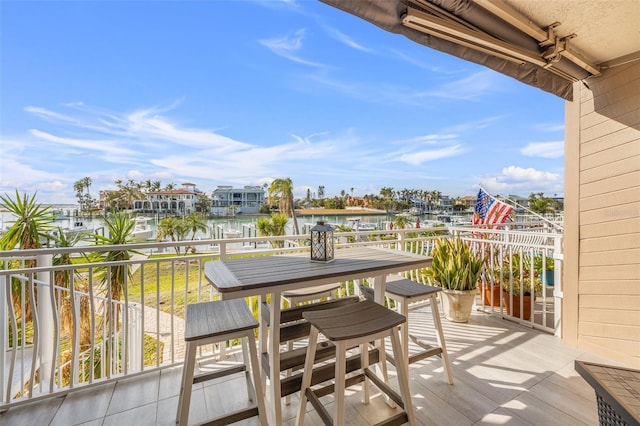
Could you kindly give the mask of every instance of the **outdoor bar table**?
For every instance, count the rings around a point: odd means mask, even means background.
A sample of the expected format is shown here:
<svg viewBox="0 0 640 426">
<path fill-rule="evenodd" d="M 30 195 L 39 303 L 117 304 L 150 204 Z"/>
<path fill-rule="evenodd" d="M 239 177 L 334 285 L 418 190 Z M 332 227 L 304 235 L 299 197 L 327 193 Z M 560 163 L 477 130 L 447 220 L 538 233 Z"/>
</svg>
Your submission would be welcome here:
<svg viewBox="0 0 640 426">
<path fill-rule="evenodd" d="M 336 249 L 334 261 L 327 263 L 311 262 L 308 253 L 287 255 L 249 257 L 205 262 L 205 276 L 219 293 L 222 299 L 227 299 L 254 296 L 260 296 L 260 306 L 266 299 L 266 294 L 272 294 L 269 301 L 270 313 L 270 322 L 268 343 L 264 337 L 266 325 L 265 321 L 260 320 L 260 345 L 261 353 L 267 352 L 269 359 L 269 369 L 266 373 L 270 381 L 268 396 L 271 419 L 275 425 L 282 424 L 282 408 L 280 378 L 280 327 L 280 301 L 282 292 L 337 282 L 367 278 L 372 278 L 376 302 L 383 304 L 384 300 L 386 279 L 387 275 L 430 266 L 433 258 L 395 250 L 367 247 Z"/>
</svg>

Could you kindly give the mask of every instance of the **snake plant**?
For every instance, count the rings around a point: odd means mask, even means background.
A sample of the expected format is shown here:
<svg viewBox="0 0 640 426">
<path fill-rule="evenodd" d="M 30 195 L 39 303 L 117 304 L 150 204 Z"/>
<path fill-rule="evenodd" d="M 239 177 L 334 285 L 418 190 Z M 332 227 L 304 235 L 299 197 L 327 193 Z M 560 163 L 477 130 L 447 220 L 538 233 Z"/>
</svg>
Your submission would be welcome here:
<svg viewBox="0 0 640 426">
<path fill-rule="evenodd" d="M 449 239 L 438 239 L 432 252 L 433 261 L 431 266 L 427 270 L 427 276 L 439 286 L 444 289 L 455 290 L 475 290 L 479 279 L 485 264 L 485 258 L 473 252 L 468 243 L 463 241 L 460 237 Z"/>
</svg>

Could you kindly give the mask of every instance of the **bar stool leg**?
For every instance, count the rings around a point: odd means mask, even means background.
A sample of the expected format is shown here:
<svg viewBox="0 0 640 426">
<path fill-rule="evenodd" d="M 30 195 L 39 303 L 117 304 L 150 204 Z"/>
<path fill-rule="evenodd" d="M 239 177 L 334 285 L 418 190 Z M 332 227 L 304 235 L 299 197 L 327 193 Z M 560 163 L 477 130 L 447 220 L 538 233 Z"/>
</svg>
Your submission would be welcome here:
<svg viewBox="0 0 640 426">
<path fill-rule="evenodd" d="M 177 412 L 176 421 L 179 425 L 187 425 L 191 398 L 196 356 L 197 345 L 187 341 L 185 355 L 186 359 L 182 375 L 182 379 Z"/>
<path fill-rule="evenodd" d="M 251 343 L 250 338 L 253 339 L 253 331 L 249 330 L 250 335 L 246 337 L 247 343 L 249 347 L 249 354 L 251 365 L 251 372 L 253 379 L 254 387 L 254 395 L 258 406 L 260 422 L 261 426 L 268 426 L 266 406 L 265 405 L 265 394 L 261 383 L 260 366 L 257 354 L 256 345 Z M 246 364 L 247 358 L 244 358 Z"/>
<path fill-rule="evenodd" d="M 346 388 L 346 341 L 335 342 L 336 350 L 335 378 L 334 385 L 334 425 L 342 426 L 344 423 L 344 415 L 345 403 L 344 399 Z"/>
<path fill-rule="evenodd" d="M 444 337 L 441 318 L 440 317 L 437 298 L 435 294 L 431 296 L 431 307 L 435 328 L 436 326 L 436 338 L 437 344 L 441 347 L 442 351 L 441 356 L 443 367 L 447 375 L 448 381 L 450 385 L 454 384 L 453 376 Z"/>
<path fill-rule="evenodd" d="M 363 370 L 369 367 L 369 356 L 368 351 L 369 343 L 364 343 L 360 345 L 361 365 Z M 370 383 L 369 378 L 365 375 L 363 384 L 362 401 L 363 404 L 369 404 L 370 400 Z"/>
<path fill-rule="evenodd" d="M 407 414 L 409 425 L 414 426 L 415 424 L 415 418 L 409 385 L 408 366 L 408 361 L 404 357 L 403 349 L 400 342 L 400 337 L 398 329 L 395 326 L 391 331 L 390 335 L 392 343 L 393 354 L 396 361 L 396 367 L 402 400 L 404 404 L 404 410 Z"/>
<path fill-rule="evenodd" d="M 249 398 L 248 398 L 250 402 L 256 402 L 256 390 L 257 386 L 254 386 L 251 381 L 251 373 L 248 368 L 245 372 L 245 379 L 247 383 L 248 394 Z M 241 338 L 241 345 L 243 360 L 246 364 L 249 359 L 249 343 L 246 338 Z"/>
<path fill-rule="evenodd" d="M 296 426 L 303 426 L 305 416 L 307 400 L 306 392 L 300 392 L 300 399 L 297 416 L 296 417 Z M 304 371 L 308 372 L 312 371 L 315 359 L 315 351 L 309 349 L 306 354 Z M 308 346 L 313 349 L 317 344 L 318 336 L 318 330 L 312 326 L 310 332 Z M 303 374 L 302 380 L 301 389 L 309 388 L 311 382 L 312 374 Z"/>
<path fill-rule="evenodd" d="M 374 366 L 377 371 L 383 379 L 385 383 L 389 383 L 388 376 L 388 368 L 386 358 L 386 350 L 385 343 L 384 339 L 380 339 L 376 341 L 376 345 L 379 350 L 379 363 Z M 384 397 L 387 404 L 390 408 L 396 408 L 397 404 L 387 395 L 385 393 Z"/>
</svg>

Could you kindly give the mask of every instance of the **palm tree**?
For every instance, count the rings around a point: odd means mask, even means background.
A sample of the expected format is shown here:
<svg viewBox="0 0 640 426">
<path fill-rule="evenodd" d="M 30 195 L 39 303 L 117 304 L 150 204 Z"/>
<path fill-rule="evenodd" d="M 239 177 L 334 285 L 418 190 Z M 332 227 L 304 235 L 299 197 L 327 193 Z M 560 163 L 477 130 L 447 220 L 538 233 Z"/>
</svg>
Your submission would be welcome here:
<svg viewBox="0 0 640 426">
<path fill-rule="evenodd" d="M 120 301 L 126 290 L 126 284 L 132 280 L 132 274 L 128 264 L 119 264 L 114 266 L 108 265 L 98 269 L 96 275 L 99 285 L 99 291 L 105 299 L 103 322 L 102 326 L 109 337 L 106 349 L 106 360 L 114 359 L 113 351 L 116 347 L 116 328 L 119 327 L 121 305 L 112 301 Z M 97 234 L 93 235 L 98 245 L 106 245 L 110 246 L 121 245 L 128 245 L 133 243 L 132 234 L 135 227 L 135 221 L 131 215 L 117 211 L 114 215 L 104 218 L 104 223 L 108 232 L 107 236 Z M 116 248 L 105 252 L 95 252 L 90 255 L 90 261 L 103 263 L 128 261 L 136 251 Z M 111 362 L 107 362 L 107 374 L 109 374 Z"/>
<path fill-rule="evenodd" d="M 53 236 L 48 233 L 54 220 L 54 216 L 50 206 L 43 206 L 36 202 L 36 193 L 29 197 L 25 192 L 21 197 L 16 189 L 14 200 L 7 194 L 0 196 L 1 201 L 16 218 L 12 226 L 0 237 L 0 250 L 12 250 L 16 248 L 24 250 L 42 248 L 41 238 L 53 239 Z M 22 285 L 30 285 L 20 280 L 11 280 L 11 291 L 15 312 L 20 314 L 21 310 Z M 31 305 L 25 300 L 25 321 L 31 319 Z M 36 260 L 25 260 L 25 267 L 36 267 Z M 37 287 L 33 287 L 35 293 Z"/>
<path fill-rule="evenodd" d="M 80 208 L 80 212 L 84 210 L 83 200 L 84 201 L 83 193 L 84 191 L 84 184 L 81 180 L 77 180 L 79 181 L 74 182 L 73 187 L 77 197 Z"/>
<path fill-rule="evenodd" d="M 288 218 L 285 214 L 279 213 L 273 213 L 270 218 L 262 217 L 258 218 L 256 225 L 258 231 L 261 236 L 279 236 L 285 234 L 285 228 Z M 284 241 L 280 240 L 278 241 L 271 241 L 271 246 L 275 248 L 280 248 L 284 247 Z"/>
<path fill-rule="evenodd" d="M 274 179 L 269 188 L 269 198 L 276 197 L 279 201 L 279 209 L 281 213 L 291 216 L 293 220 L 294 232 L 295 236 L 299 234 L 299 229 L 295 212 L 293 189 L 293 184 L 290 178 Z"/>
<path fill-rule="evenodd" d="M 399 215 L 395 216 L 394 221 L 394 225 L 396 229 L 405 229 L 408 223 L 408 218 L 403 214 L 404 215 Z"/>
<path fill-rule="evenodd" d="M 71 301 L 71 291 L 57 291 L 56 294 L 58 303 L 60 307 L 60 315 L 61 331 L 69 334 L 73 332 L 72 328 L 73 308 Z M 75 275 L 72 275 L 69 270 L 56 271 L 54 275 L 54 281 L 56 288 L 64 288 L 69 289 L 74 285 L 74 290 L 79 290 L 88 294 L 88 285 L 83 282 L 81 273 L 75 268 Z M 88 320 L 90 313 L 89 299 L 86 297 L 79 298 L 80 326 L 80 334 L 79 339 L 81 346 L 90 342 L 90 329 Z M 64 233 L 62 229 L 58 226 L 57 235 L 55 239 L 57 247 L 73 247 L 79 242 L 86 238 L 86 234 L 82 233 Z M 61 252 L 53 256 L 53 266 L 72 265 L 71 252 Z M 81 288 L 75 288 L 77 284 Z"/>
<path fill-rule="evenodd" d="M 183 221 L 174 217 L 169 217 L 160 221 L 157 228 L 157 240 L 161 241 L 168 237 L 174 242 L 181 240 L 184 235 L 188 232 L 188 230 Z M 180 247 L 175 245 L 176 254 L 180 254 Z"/>
<path fill-rule="evenodd" d="M 207 232 L 208 228 L 207 222 L 203 219 L 201 213 L 193 212 L 188 215 L 182 219 L 184 227 L 192 232 L 191 240 L 194 240 L 196 235 L 197 231 Z M 185 250 L 185 256 L 189 250 L 195 251 L 195 247 L 190 247 Z"/>
<path fill-rule="evenodd" d="M 434 190 L 435 191 L 431 191 L 431 200 L 432 202 L 436 207 L 440 205 L 439 204 L 442 194 L 440 191 Z"/>
</svg>

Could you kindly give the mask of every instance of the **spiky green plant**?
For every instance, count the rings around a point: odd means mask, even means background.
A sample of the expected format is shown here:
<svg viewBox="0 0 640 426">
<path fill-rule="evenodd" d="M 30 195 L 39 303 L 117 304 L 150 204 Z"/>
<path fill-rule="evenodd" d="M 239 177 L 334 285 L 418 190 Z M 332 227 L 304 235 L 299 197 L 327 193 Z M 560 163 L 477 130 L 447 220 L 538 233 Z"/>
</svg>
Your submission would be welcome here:
<svg viewBox="0 0 640 426">
<path fill-rule="evenodd" d="M 456 238 L 450 239 L 438 239 L 432 252 L 433 261 L 431 266 L 427 269 L 426 274 L 437 285 L 445 289 L 454 290 L 475 290 L 479 279 L 485 266 L 485 260 L 484 256 L 477 254 L 472 251 L 467 243 L 457 236 Z"/>
<path fill-rule="evenodd" d="M 34 249 L 42 247 L 40 238 L 49 239 L 53 238 L 49 233 L 52 227 L 54 216 L 50 206 L 42 206 L 42 204 L 36 202 L 36 193 L 30 196 L 25 193 L 21 197 L 16 189 L 14 200 L 7 194 L 0 196 L 0 199 L 9 211 L 15 215 L 16 219 L 12 226 L 4 233 L 0 239 L 0 246 L 2 250 L 11 250 L 16 248 L 25 249 Z"/>
<path fill-rule="evenodd" d="M 41 239 L 49 239 L 53 238 L 49 233 L 54 216 L 50 206 L 44 206 L 36 201 L 36 193 L 30 196 L 25 193 L 21 196 L 16 189 L 14 199 L 7 194 L 0 196 L 1 201 L 16 218 L 15 223 L 0 237 L 0 250 L 12 250 L 17 248 L 25 250 L 30 249 L 42 248 Z M 11 279 L 11 290 L 13 306 L 17 316 L 22 315 L 21 308 L 24 303 L 25 310 L 23 319 L 25 323 L 30 322 L 32 306 L 29 300 L 22 301 L 22 287 L 28 285 L 23 280 Z M 24 266 L 31 267 L 37 266 L 35 260 L 26 260 Z M 37 293 L 37 287 L 33 286 L 33 292 L 34 301 Z"/>
</svg>

